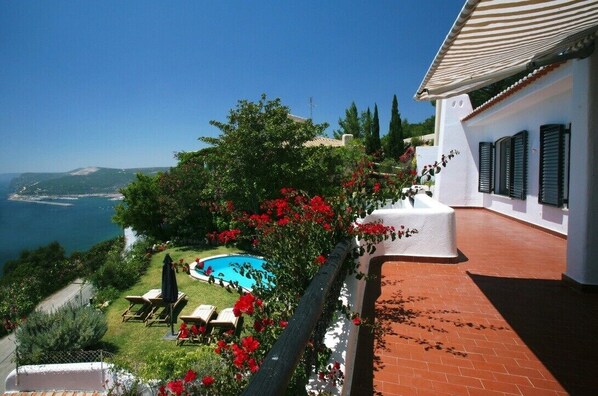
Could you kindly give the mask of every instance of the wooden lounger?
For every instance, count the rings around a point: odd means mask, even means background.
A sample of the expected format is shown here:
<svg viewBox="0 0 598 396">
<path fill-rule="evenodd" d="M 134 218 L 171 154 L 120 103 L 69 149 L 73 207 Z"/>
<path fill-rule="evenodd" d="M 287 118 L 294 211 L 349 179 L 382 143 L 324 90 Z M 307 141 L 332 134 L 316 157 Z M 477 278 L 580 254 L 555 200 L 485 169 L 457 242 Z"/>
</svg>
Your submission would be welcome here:
<svg viewBox="0 0 598 396">
<path fill-rule="evenodd" d="M 170 323 L 170 304 L 164 302 L 160 296 L 155 298 L 150 298 L 149 300 L 151 303 L 151 309 L 145 320 L 145 325 L 148 326 L 155 322 L 162 323 Z M 184 300 L 186 300 L 186 294 L 179 291 L 177 300 L 173 304 L 173 311 L 176 307 L 176 306 Z"/>
<path fill-rule="evenodd" d="M 191 314 L 187 315 L 182 315 L 179 317 L 182 321 L 190 323 L 194 323 L 198 324 L 207 325 L 212 318 L 212 317 L 216 312 L 216 306 L 210 305 L 202 304 L 195 309 Z"/>
<path fill-rule="evenodd" d="M 208 323 L 216 312 L 216 306 L 203 304 L 196 308 L 190 315 L 182 315 L 179 317 L 183 322 L 177 336 L 177 345 L 182 345 L 186 341 L 200 342 L 206 340 L 207 328 Z M 204 333 L 199 333 L 195 334 L 193 330 L 193 326 L 196 326 L 196 332 L 202 326 L 204 326 Z M 192 327 L 187 327 L 187 323 L 193 323 Z M 185 329 L 181 328 L 185 325 Z"/>
<path fill-rule="evenodd" d="M 232 329 L 236 331 L 239 321 L 239 317 L 236 317 L 233 312 L 233 308 L 224 308 L 218 315 L 216 319 L 209 321 L 209 325 L 215 329 L 217 328 L 221 331 Z"/>
<path fill-rule="evenodd" d="M 151 309 L 151 303 L 150 299 L 153 298 L 159 297 L 161 293 L 161 289 L 152 289 L 146 293 L 142 296 L 132 295 L 126 296 L 125 298 L 129 303 L 129 307 L 121 314 L 123 322 L 130 320 L 137 320 L 144 321 Z"/>
</svg>

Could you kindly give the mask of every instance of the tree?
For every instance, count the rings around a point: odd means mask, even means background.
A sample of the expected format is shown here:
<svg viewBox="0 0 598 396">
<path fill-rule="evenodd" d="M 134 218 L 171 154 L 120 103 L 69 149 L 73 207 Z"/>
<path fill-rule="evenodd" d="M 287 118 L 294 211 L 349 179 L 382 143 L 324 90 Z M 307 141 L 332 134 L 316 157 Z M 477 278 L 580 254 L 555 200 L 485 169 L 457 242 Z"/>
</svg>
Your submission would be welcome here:
<svg viewBox="0 0 598 396">
<path fill-rule="evenodd" d="M 363 132 L 365 148 L 367 154 L 373 154 L 375 150 L 373 148 L 373 138 L 372 131 L 373 121 L 371 112 L 369 106 L 366 112 L 362 112 L 361 119 L 361 127 Z"/>
<path fill-rule="evenodd" d="M 496 82 L 484 87 L 480 88 L 469 93 L 470 100 L 473 108 L 475 108 L 481 105 L 518 81 L 530 72 L 526 70 L 515 75 Z"/>
<path fill-rule="evenodd" d="M 170 171 L 159 176 L 158 183 L 160 193 L 159 197 L 160 211 L 166 230 L 170 237 L 175 237 L 182 241 L 194 244 L 203 240 L 208 232 L 212 230 L 212 218 L 208 202 L 213 198 L 208 186 L 209 171 L 205 169 L 203 157 L 197 157 L 189 158 L 170 169 Z"/>
<path fill-rule="evenodd" d="M 435 115 L 429 117 L 420 123 L 409 123 L 407 119 L 402 119 L 403 138 L 422 136 L 428 134 L 434 133 L 435 125 Z"/>
<path fill-rule="evenodd" d="M 386 148 L 386 156 L 395 159 L 397 159 L 403 154 L 404 150 L 403 134 L 400 116 L 398 109 L 398 101 L 396 95 L 393 96 L 391 114 L 391 118 L 389 126 L 388 139 L 388 145 Z"/>
<path fill-rule="evenodd" d="M 339 129 L 333 132 L 335 138 L 339 139 L 345 134 L 351 134 L 355 139 L 359 139 L 363 137 L 361 132 L 361 128 L 358 111 L 355 102 L 352 102 L 351 106 L 345 111 L 345 119 L 339 119 L 338 123 L 340 127 Z"/>
<path fill-rule="evenodd" d="M 123 227 L 131 227 L 138 233 L 161 240 L 165 240 L 168 235 L 165 231 L 159 201 L 160 192 L 158 182 L 158 176 L 143 175 L 139 173 L 134 181 L 120 191 L 124 198 L 122 202 L 115 207 L 115 214 L 112 220 Z"/>
<path fill-rule="evenodd" d="M 281 104 L 280 98 L 270 101 L 263 94 L 259 102 L 239 101 L 236 108 L 230 111 L 227 122 L 210 121 L 210 123 L 220 129 L 221 135 L 216 138 L 201 136 L 200 140 L 212 145 L 206 153 L 205 160 L 211 174 L 209 187 L 217 200 L 232 200 L 240 208 L 254 212 L 259 209 L 259 202 L 277 196 L 281 188 L 290 185 L 296 188 L 310 190 L 319 186 L 309 185 L 315 176 L 307 174 L 304 164 L 309 163 L 313 151 L 303 147 L 305 143 L 324 133 L 327 124 L 313 124 L 311 120 L 297 122 L 289 118 L 289 109 Z M 315 175 L 321 181 L 327 181 L 327 175 Z"/>
<path fill-rule="evenodd" d="M 372 153 L 379 153 L 382 147 L 380 136 L 380 130 L 378 112 L 377 104 L 375 104 L 373 117 L 372 124 Z"/>
</svg>

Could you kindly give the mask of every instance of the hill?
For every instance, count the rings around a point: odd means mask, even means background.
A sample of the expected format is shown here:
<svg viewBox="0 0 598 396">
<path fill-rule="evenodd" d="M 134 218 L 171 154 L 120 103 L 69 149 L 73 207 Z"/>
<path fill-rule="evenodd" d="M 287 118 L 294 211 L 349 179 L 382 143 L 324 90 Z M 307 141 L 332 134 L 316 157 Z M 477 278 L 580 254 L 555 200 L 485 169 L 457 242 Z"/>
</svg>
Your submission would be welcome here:
<svg viewBox="0 0 598 396">
<path fill-rule="evenodd" d="M 143 168 L 121 169 L 88 167 L 62 173 L 24 173 L 12 179 L 9 189 L 10 193 L 22 196 L 50 196 L 73 195 L 106 194 L 116 194 L 124 187 L 134 180 L 137 173 L 150 174 L 166 171 L 170 168 Z"/>
</svg>

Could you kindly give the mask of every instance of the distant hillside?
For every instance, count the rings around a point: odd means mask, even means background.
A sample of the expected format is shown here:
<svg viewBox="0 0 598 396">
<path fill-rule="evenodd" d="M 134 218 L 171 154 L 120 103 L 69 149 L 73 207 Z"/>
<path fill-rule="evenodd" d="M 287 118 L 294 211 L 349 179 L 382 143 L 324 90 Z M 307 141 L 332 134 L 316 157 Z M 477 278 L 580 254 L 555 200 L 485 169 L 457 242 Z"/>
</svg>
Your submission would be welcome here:
<svg viewBox="0 0 598 396">
<path fill-rule="evenodd" d="M 170 168 L 144 168 L 120 169 L 90 167 L 78 169 L 64 173 L 24 173 L 19 176 L 14 178 L 11 182 L 9 192 L 25 196 L 44 196 L 99 194 L 114 194 L 134 180 L 137 173 L 150 174 L 167 171 Z"/>
</svg>

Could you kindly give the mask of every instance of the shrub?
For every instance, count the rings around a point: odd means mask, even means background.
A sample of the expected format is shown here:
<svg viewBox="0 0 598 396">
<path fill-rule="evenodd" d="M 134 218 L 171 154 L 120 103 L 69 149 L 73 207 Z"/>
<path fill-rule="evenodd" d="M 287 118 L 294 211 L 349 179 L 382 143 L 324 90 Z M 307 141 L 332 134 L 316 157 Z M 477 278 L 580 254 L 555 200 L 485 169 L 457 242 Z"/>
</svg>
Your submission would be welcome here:
<svg viewBox="0 0 598 396">
<path fill-rule="evenodd" d="M 3 321 L 3 326 L 0 330 L 0 337 L 14 330 L 21 320 L 32 311 L 41 298 L 41 288 L 39 279 L 31 276 L 20 280 L 7 285 L 0 286 L 0 316 Z"/>
<path fill-rule="evenodd" d="M 156 380 L 161 381 L 165 381 L 170 378 L 183 377 L 190 368 L 203 376 L 208 375 L 214 376 L 219 372 L 226 368 L 224 361 L 218 355 L 214 354 L 214 348 L 209 346 L 201 346 L 192 350 L 179 349 L 175 352 L 169 351 L 163 351 L 157 352 L 151 357 L 145 360 L 140 367 L 137 368 L 136 372 L 141 379 L 147 381 Z"/>
<path fill-rule="evenodd" d="M 119 244 L 115 244 L 109 252 L 104 263 L 91 277 L 92 284 L 99 290 L 111 287 L 120 290 L 125 290 L 137 281 L 145 270 L 149 262 L 149 259 L 146 254 L 147 242 L 141 240 L 135 244 L 131 250 L 123 255 Z"/>
<path fill-rule="evenodd" d="M 91 349 L 97 345 L 107 330 L 107 322 L 103 313 L 90 307 L 77 307 L 66 305 L 51 313 L 46 313 L 39 311 L 34 312 L 19 328 L 16 333 L 17 349 L 17 358 L 20 364 L 43 364 L 47 358 L 46 354 L 58 351 L 62 352 Z"/>
</svg>

